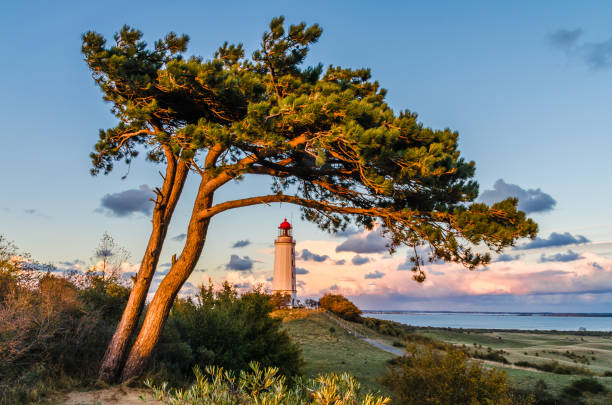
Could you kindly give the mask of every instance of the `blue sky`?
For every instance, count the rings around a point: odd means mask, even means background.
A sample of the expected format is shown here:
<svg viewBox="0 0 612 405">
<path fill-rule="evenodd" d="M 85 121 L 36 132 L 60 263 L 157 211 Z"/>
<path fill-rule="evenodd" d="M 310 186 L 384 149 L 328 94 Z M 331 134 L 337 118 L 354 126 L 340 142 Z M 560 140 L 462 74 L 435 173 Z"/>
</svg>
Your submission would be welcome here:
<svg viewBox="0 0 612 405">
<path fill-rule="evenodd" d="M 331 2 L 313 1 L 295 6 L 285 2 L 181 2 L 179 7 L 166 2 L 4 2 L 0 7 L 3 62 L 0 66 L 0 118 L 2 123 L 0 157 L 0 232 L 41 261 L 58 263 L 78 259 L 87 262 L 104 230 L 132 253 L 131 263 L 138 264 L 151 227 L 147 216 L 138 212 L 120 217 L 100 207 L 105 196 L 159 184 L 158 168 L 140 158 L 133 164 L 125 181 L 120 179 L 128 169 L 119 165 L 110 176 L 89 176 L 89 154 L 99 130 L 115 124 L 80 54 L 80 34 L 91 29 L 109 37 L 125 23 L 143 30 L 149 43 L 171 31 L 190 35 L 189 53 L 209 57 L 222 42 L 243 42 L 248 52 L 254 50 L 271 17 L 284 14 L 289 22 L 319 23 L 325 29 L 320 42 L 313 47 L 307 63 L 372 68 L 373 77 L 389 90 L 388 101 L 395 110 L 408 109 L 417 112 L 425 125 L 437 128 L 448 127 L 459 131 L 462 155 L 476 161 L 481 191 L 491 190 L 499 178 L 537 196 L 547 195 L 556 202 L 531 215 L 540 225 L 542 239 L 553 233 L 581 235 L 590 242 L 506 253 L 522 256 L 512 262 L 517 275 L 529 269 L 534 274 L 545 271 L 588 272 L 588 263 L 602 264 L 612 257 L 612 192 L 610 185 L 612 138 L 612 4 L 608 2 L 519 1 L 515 2 L 455 1 L 386 2 L 374 7 L 372 2 L 344 1 Z M 367 267 L 346 265 L 341 275 L 322 276 L 329 273 L 314 266 L 305 277 L 304 294 L 314 295 L 334 286 L 371 308 L 446 309 L 459 305 L 476 309 L 500 309 L 520 303 L 528 310 L 570 310 L 581 293 L 580 310 L 603 311 L 612 301 L 612 288 L 563 290 L 546 292 L 509 289 L 506 293 L 486 290 L 450 291 L 444 296 L 427 294 L 427 288 L 413 287 L 408 274 L 390 272 L 406 257 L 401 250 L 393 259 L 374 252 Z M 324 234 L 310 224 L 299 222 L 299 210 L 286 204 L 229 211 L 214 219 L 204 253 L 191 282 L 197 284 L 204 277 L 252 282 L 269 278 L 272 262 L 270 247 L 276 228 L 285 216 L 294 220 L 295 234 L 304 249 L 341 261 L 335 250 L 345 239 Z M 196 186 L 193 180 L 188 183 L 168 236 L 184 234 Z M 268 186 L 264 180 L 247 178 L 243 183 L 231 185 L 216 196 L 220 200 L 249 194 Z M 231 254 L 252 261 L 252 269 L 231 272 Z M 181 242 L 168 239 L 161 263 L 180 250 Z M 380 286 L 387 277 L 406 285 L 406 290 L 389 291 Z M 360 283 L 346 281 L 346 273 L 359 274 Z M 375 286 L 370 294 L 361 287 L 363 279 Z M 237 240 L 249 240 L 247 247 L 231 248 Z M 581 259 L 564 261 L 570 249 Z M 460 283 L 460 279 L 440 279 L 437 283 Z M 386 271 L 381 265 L 398 261 Z M 562 273 L 547 273 L 553 279 Z"/>
</svg>

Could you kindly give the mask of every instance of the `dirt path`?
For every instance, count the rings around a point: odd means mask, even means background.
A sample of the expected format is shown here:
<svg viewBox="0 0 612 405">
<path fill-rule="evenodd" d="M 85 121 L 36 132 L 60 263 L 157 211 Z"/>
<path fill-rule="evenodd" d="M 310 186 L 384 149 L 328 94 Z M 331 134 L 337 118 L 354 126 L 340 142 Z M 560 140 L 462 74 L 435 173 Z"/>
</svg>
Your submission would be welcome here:
<svg viewBox="0 0 612 405">
<path fill-rule="evenodd" d="M 353 335 L 358 338 L 379 349 L 388 352 L 397 356 L 401 356 L 405 354 L 404 350 L 392 346 L 375 339 L 370 338 L 358 332 L 358 331 L 345 321 L 333 315 L 326 311 L 325 313 L 330 319 L 334 321 L 344 329 L 348 333 Z"/>
<path fill-rule="evenodd" d="M 111 387 L 105 389 L 80 392 L 70 392 L 63 400 L 58 402 L 66 405 L 124 405 L 163 404 L 159 401 L 152 400 L 148 390 L 122 387 Z M 140 397 L 148 399 L 143 401 Z"/>
<path fill-rule="evenodd" d="M 352 334 L 358 338 L 379 349 L 388 352 L 397 356 L 401 356 L 405 354 L 405 351 L 374 339 L 369 338 L 359 333 L 346 322 L 328 312 L 324 312 L 327 316 L 338 324 L 350 334 Z M 482 359 L 476 359 L 481 363 L 498 368 L 503 368 L 503 367 L 535 372 L 541 372 L 540 370 L 529 367 L 517 366 L 513 364 L 508 364 Z"/>
<path fill-rule="evenodd" d="M 369 344 L 382 350 L 388 352 L 397 356 L 403 356 L 405 353 L 405 351 L 401 349 L 386 344 L 373 339 L 362 337 L 361 338 L 361 339 Z"/>
</svg>

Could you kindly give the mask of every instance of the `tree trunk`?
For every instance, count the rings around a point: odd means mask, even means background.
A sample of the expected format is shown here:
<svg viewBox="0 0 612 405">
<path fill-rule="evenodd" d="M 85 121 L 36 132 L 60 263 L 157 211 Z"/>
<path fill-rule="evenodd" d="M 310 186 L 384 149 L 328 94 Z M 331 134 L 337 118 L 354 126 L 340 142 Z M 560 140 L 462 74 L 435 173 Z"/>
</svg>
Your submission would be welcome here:
<svg viewBox="0 0 612 405">
<path fill-rule="evenodd" d="M 148 244 L 125 309 L 111 341 L 108 346 L 100 367 L 98 378 L 107 383 L 115 382 L 120 373 L 122 364 L 131 339 L 133 335 L 146 300 L 148 292 L 160 255 L 171 218 L 183 188 L 189 170 L 188 165 L 181 161 L 177 162 L 169 156 L 164 182 L 157 198 L 152 221 L 153 227 Z"/>
<path fill-rule="evenodd" d="M 122 382 L 141 376 L 145 369 L 152 354 L 154 348 L 158 341 L 173 303 L 180 289 L 191 274 L 199 259 L 204 245 L 210 220 L 210 218 L 200 219 L 197 213 L 212 206 L 213 193 L 209 192 L 202 194 L 200 192 L 196 198 L 184 248 L 179 258 L 173 264 L 169 272 L 164 278 L 159 286 L 147 311 L 144 322 L 124 366 L 121 378 Z"/>
</svg>

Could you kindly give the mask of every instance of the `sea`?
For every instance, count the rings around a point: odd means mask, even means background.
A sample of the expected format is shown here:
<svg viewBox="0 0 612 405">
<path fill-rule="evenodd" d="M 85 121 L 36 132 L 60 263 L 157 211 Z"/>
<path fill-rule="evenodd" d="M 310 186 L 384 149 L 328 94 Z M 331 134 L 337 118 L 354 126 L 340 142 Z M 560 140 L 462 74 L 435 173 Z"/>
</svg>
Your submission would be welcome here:
<svg viewBox="0 0 612 405">
<path fill-rule="evenodd" d="M 532 330 L 581 331 L 612 331 L 612 313 L 579 314 L 575 313 L 534 313 L 490 312 L 460 312 L 428 311 L 364 311 L 364 316 L 394 321 L 412 326 L 473 329 L 499 329 Z"/>
</svg>

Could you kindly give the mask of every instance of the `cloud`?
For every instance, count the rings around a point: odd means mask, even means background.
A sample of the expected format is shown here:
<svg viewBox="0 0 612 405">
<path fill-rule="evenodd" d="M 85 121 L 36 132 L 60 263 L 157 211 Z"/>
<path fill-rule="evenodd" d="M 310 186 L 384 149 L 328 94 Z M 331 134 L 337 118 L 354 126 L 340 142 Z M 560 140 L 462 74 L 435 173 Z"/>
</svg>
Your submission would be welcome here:
<svg viewBox="0 0 612 405">
<path fill-rule="evenodd" d="M 64 267 L 68 267 L 79 268 L 84 265 L 85 265 L 85 261 L 79 259 L 75 259 L 71 261 L 62 261 L 58 262 L 58 264 Z"/>
<path fill-rule="evenodd" d="M 168 274 L 172 264 L 171 262 L 167 262 L 165 263 L 159 264 L 156 270 L 156 275 L 164 275 Z"/>
<path fill-rule="evenodd" d="M 356 255 L 351 259 L 351 263 L 352 263 L 356 266 L 360 266 L 363 264 L 365 264 L 371 260 L 367 257 Z"/>
<path fill-rule="evenodd" d="M 561 29 L 550 34 L 549 37 L 550 43 L 554 46 L 563 49 L 567 49 L 575 47 L 578 40 L 582 35 L 584 31 L 580 28 L 578 28 L 573 30 Z"/>
<path fill-rule="evenodd" d="M 347 262 L 346 261 L 345 259 L 339 259 L 341 260 L 337 260 L 333 263 L 336 265 L 343 265 Z"/>
<path fill-rule="evenodd" d="M 239 240 L 234 243 L 233 242 L 232 248 L 242 248 L 248 246 L 251 242 L 248 240 Z"/>
<path fill-rule="evenodd" d="M 186 239 L 186 233 L 182 233 L 182 234 L 177 235 L 171 238 L 171 240 L 176 241 L 182 241 Z"/>
<path fill-rule="evenodd" d="M 612 38 L 605 41 L 593 43 L 587 43 L 582 45 L 581 49 L 587 64 L 593 69 L 609 68 L 612 64 Z"/>
<path fill-rule="evenodd" d="M 252 286 L 247 282 L 243 282 L 245 283 L 237 283 L 233 285 L 236 289 L 248 289 Z"/>
<path fill-rule="evenodd" d="M 509 197 L 514 197 L 518 198 L 518 209 L 523 211 L 528 214 L 531 213 L 537 213 L 551 211 L 557 202 L 548 194 L 541 191 L 541 189 L 530 189 L 526 190 L 517 185 L 507 183 L 502 179 L 498 179 L 493 186 L 493 190 L 486 190 L 480 195 L 479 200 L 489 205 L 505 199 Z"/>
<path fill-rule="evenodd" d="M 364 238 L 362 235 L 354 235 L 336 247 L 336 252 L 350 252 L 367 254 L 365 253 L 381 253 L 387 250 L 385 238 L 377 231 L 373 231 L 368 233 Z"/>
<path fill-rule="evenodd" d="M 377 279 L 381 278 L 386 274 L 382 272 L 381 272 L 377 270 L 377 271 L 369 273 L 368 273 L 363 277 L 366 279 Z"/>
<path fill-rule="evenodd" d="M 299 259 L 300 259 L 304 261 L 308 261 L 323 262 L 329 258 L 329 256 L 327 255 L 319 255 L 312 252 L 307 249 L 303 249 L 300 254 Z"/>
<path fill-rule="evenodd" d="M 309 271 L 307 269 L 299 267 L 296 267 L 295 271 L 296 275 L 304 275 L 309 273 Z"/>
<path fill-rule="evenodd" d="M 598 42 L 579 42 L 583 34 L 581 27 L 573 30 L 561 29 L 549 35 L 549 39 L 552 46 L 562 50 L 571 57 L 582 59 L 591 69 L 602 69 L 612 67 L 612 37 Z"/>
<path fill-rule="evenodd" d="M 334 284 L 333 286 L 332 284 L 329 288 L 329 290 L 334 291 L 334 290 L 338 290 L 339 289 L 338 285 Z"/>
<path fill-rule="evenodd" d="M 593 262 L 589 264 L 591 265 L 591 266 L 596 269 L 600 270 L 604 270 L 603 266 L 602 266 L 596 262 Z"/>
<path fill-rule="evenodd" d="M 342 231 L 335 232 L 333 235 L 336 237 L 342 238 L 343 237 L 349 237 L 358 233 L 359 233 L 359 231 L 353 228 L 347 228 L 346 230 Z"/>
<path fill-rule="evenodd" d="M 546 262 L 566 262 L 578 260 L 582 258 L 580 254 L 575 252 L 570 249 L 565 253 L 558 253 L 550 256 L 546 256 L 542 254 L 539 260 L 541 263 Z"/>
<path fill-rule="evenodd" d="M 576 244 L 587 243 L 591 241 L 584 236 L 580 235 L 573 236 L 568 232 L 562 233 L 558 233 L 554 232 L 547 238 L 543 238 L 537 237 L 533 240 L 523 245 L 515 247 L 518 249 L 522 250 L 542 248 L 549 247 L 555 247 Z"/>
<path fill-rule="evenodd" d="M 151 200 L 155 196 L 152 190 L 146 185 L 142 185 L 137 189 L 131 189 L 116 193 L 106 195 L 101 198 L 101 208 L 111 215 L 119 217 L 124 217 L 138 212 L 147 215 L 151 215 L 154 204 Z"/>
<path fill-rule="evenodd" d="M 354 265 L 359 266 L 369 262 L 370 260 L 369 258 L 360 256 L 361 255 L 357 255 L 353 257 L 351 261 Z"/>
<path fill-rule="evenodd" d="M 398 271 L 408 270 L 412 270 L 414 265 L 414 263 L 410 261 L 411 257 L 409 256 L 408 256 L 403 263 L 400 264 L 397 268 Z"/>
<path fill-rule="evenodd" d="M 300 253 L 303 249 L 332 257 L 324 262 L 298 262 L 298 266 L 308 269 L 309 273 L 297 277 L 307 283 L 300 291 L 300 297 L 316 297 L 325 293 L 341 291 L 346 297 L 356 297 L 357 305 L 365 309 L 427 309 L 446 310 L 458 308 L 462 310 L 504 310 L 521 307 L 525 311 L 551 311 L 556 307 L 562 312 L 568 312 L 573 300 L 583 305 L 577 294 L 592 294 L 593 302 L 601 300 L 598 306 L 585 306 L 584 312 L 605 312 L 604 303 L 612 304 L 612 291 L 605 302 L 603 290 L 612 290 L 612 258 L 608 257 L 610 249 L 600 254 L 586 248 L 603 250 L 599 244 L 576 247 L 572 245 L 545 250 L 520 250 L 503 252 L 514 258 L 519 254 L 521 259 L 504 262 L 496 261 L 488 265 L 487 271 L 470 271 L 455 263 L 427 264 L 424 268 L 428 278 L 422 283 L 412 282 L 412 272 L 396 270 L 406 262 L 408 254 L 393 256 L 382 254 L 359 254 L 371 260 L 366 264 L 357 267 L 350 262 L 356 253 L 335 254 L 335 248 L 345 240 L 299 240 L 295 250 Z M 566 253 L 569 248 L 580 253 L 584 258 L 568 262 L 538 262 L 541 253 L 552 255 L 559 252 Z M 237 282 L 247 281 L 249 277 L 266 279 L 272 272 L 253 272 L 230 272 Z M 377 272 L 385 273 L 383 277 L 376 279 L 365 279 L 366 274 Z M 543 302 L 554 295 L 560 306 L 548 306 Z M 339 266 L 334 263 L 340 259 L 346 260 L 345 266 Z M 502 302 L 514 303 L 503 309 Z M 549 232 L 541 237 L 549 240 Z M 580 241 L 577 235 L 572 233 L 573 238 Z M 487 302 L 497 309 L 489 309 Z M 596 262 L 601 269 L 591 264 Z"/>
<path fill-rule="evenodd" d="M 50 218 L 48 215 L 40 213 L 40 212 L 35 209 L 24 209 L 23 212 L 28 215 L 36 216 L 44 218 Z"/>
<path fill-rule="evenodd" d="M 252 270 L 254 261 L 247 256 L 240 258 L 238 255 L 232 254 L 229 262 L 225 266 L 225 268 L 231 270 L 244 271 L 248 271 Z"/>
<path fill-rule="evenodd" d="M 493 260 L 493 262 L 509 262 L 520 259 L 521 255 L 519 254 L 514 255 L 508 254 L 502 254 Z"/>
</svg>

